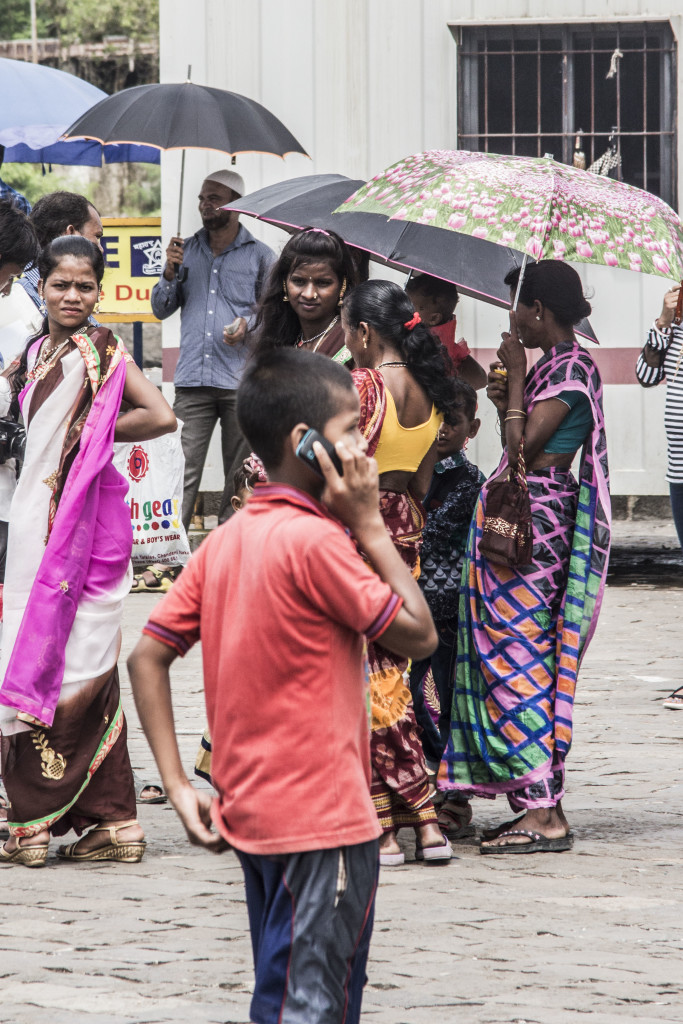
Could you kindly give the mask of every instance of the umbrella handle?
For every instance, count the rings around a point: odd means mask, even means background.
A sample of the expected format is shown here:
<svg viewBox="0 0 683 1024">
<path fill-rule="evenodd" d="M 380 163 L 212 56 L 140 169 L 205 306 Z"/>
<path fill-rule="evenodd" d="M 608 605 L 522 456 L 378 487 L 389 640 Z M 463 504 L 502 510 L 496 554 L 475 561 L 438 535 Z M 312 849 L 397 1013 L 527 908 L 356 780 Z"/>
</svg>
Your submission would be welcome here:
<svg viewBox="0 0 683 1024">
<path fill-rule="evenodd" d="M 683 281 L 681 281 L 681 285 L 679 290 L 677 303 L 673 319 L 673 324 L 677 326 L 680 325 L 683 320 Z"/>
<path fill-rule="evenodd" d="M 525 251 L 523 258 L 513 303 L 511 309 L 512 312 L 516 312 L 518 307 L 519 298 L 522 284 L 524 279 L 525 270 L 528 260 L 528 255 Z"/>
</svg>

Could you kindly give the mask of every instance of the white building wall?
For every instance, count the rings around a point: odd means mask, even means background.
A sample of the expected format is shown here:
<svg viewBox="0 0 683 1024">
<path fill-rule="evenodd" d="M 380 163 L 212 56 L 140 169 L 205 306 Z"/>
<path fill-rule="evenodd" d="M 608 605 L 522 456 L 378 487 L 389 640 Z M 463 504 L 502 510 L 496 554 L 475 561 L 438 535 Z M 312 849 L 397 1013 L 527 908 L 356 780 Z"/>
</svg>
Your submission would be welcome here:
<svg viewBox="0 0 683 1024">
<path fill-rule="evenodd" d="M 336 172 L 366 178 L 409 153 L 431 148 L 457 147 L 457 47 L 450 27 L 494 23 L 668 20 L 678 41 L 683 31 L 682 0 L 334 0 L 168 0 L 161 0 L 161 81 L 183 81 L 190 63 L 193 81 L 240 92 L 264 104 L 285 123 L 312 156 L 291 155 L 284 162 L 273 156 L 239 156 L 237 166 L 251 191 L 278 180 L 308 173 Z M 666 446 L 663 425 L 664 388 L 645 391 L 636 384 L 607 385 L 605 399 L 613 494 L 665 494 Z M 649 324 L 659 310 L 665 281 L 599 268 L 581 268 L 582 278 L 593 291 L 593 324 L 603 349 L 640 346 Z M 463 297 L 458 308 L 458 334 L 464 334 L 474 351 L 494 349 L 507 321 L 504 312 Z M 200 226 L 195 197 L 205 174 L 227 160 L 217 152 L 188 151 L 181 231 L 187 236 Z M 162 231 L 165 239 L 177 230 L 180 154 L 171 152 L 162 158 Z M 486 472 L 498 461 L 499 443 L 485 397 L 481 402 L 483 427 L 471 453 Z M 220 453 L 214 439 L 201 487 L 216 491 L 222 487 Z M 244 218 L 248 228 L 279 251 L 286 238 L 283 233 Z M 164 348 L 178 347 L 179 315 L 164 323 Z M 683 198 L 683 153 L 678 139 L 678 192 Z M 678 60 L 678 96 L 683 99 L 683 59 Z"/>
</svg>

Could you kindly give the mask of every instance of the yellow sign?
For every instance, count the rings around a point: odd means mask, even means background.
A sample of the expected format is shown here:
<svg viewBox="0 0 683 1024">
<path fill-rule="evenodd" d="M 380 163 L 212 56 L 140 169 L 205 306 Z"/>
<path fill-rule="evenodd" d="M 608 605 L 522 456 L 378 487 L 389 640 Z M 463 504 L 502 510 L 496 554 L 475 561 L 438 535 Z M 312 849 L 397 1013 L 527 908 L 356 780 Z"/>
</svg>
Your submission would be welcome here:
<svg viewBox="0 0 683 1024">
<path fill-rule="evenodd" d="M 159 217 L 151 218 L 102 218 L 104 233 L 101 241 L 105 256 L 106 266 L 103 282 L 103 294 L 99 310 L 96 315 L 98 321 L 105 323 L 138 322 L 158 322 L 151 309 L 150 300 L 151 291 L 162 273 L 165 260 L 160 234 L 161 221 Z"/>
</svg>

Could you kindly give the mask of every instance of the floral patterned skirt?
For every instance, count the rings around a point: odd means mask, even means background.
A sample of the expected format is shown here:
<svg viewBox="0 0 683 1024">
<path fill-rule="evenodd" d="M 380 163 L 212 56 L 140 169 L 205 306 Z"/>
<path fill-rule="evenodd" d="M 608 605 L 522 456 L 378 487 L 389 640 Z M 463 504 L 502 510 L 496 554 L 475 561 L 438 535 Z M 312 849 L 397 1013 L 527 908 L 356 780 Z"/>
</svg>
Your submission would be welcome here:
<svg viewBox="0 0 683 1024">
<path fill-rule="evenodd" d="M 370 643 L 368 649 L 372 726 L 371 745 L 372 779 L 371 793 L 381 826 L 386 831 L 393 831 L 404 826 L 419 826 L 438 820 L 430 797 L 426 763 L 408 687 L 409 660 L 398 656 L 376 643 Z M 424 521 L 424 513 L 421 506 L 408 492 L 380 491 L 380 511 L 397 550 L 415 577 L 419 576 L 419 549 Z"/>
</svg>

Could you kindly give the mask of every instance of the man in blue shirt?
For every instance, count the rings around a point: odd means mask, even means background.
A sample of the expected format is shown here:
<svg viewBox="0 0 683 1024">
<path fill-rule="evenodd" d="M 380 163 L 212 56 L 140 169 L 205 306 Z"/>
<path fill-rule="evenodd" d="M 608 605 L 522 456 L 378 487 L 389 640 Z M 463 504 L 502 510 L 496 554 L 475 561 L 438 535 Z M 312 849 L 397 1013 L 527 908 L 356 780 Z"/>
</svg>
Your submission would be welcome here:
<svg viewBox="0 0 683 1024">
<path fill-rule="evenodd" d="M 181 309 L 180 353 L 174 377 L 176 393 L 173 411 L 183 421 L 182 442 L 185 459 L 183 522 L 188 530 L 209 445 L 216 422 L 220 420 L 225 481 L 218 522 L 223 522 L 232 514 L 231 498 L 234 472 L 248 452 L 235 416 L 236 395 L 250 350 L 246 335 L 247 323 L 276 256 L 269 247 L 255 238 L 240 224 L 238 214 L 220 208 L 244 194 L 244 181 L 235 171 L 218 170 L 205 178 L 198 198 L 203 227 L 188 239 L 173 237 L 166 251 L 167 262 L 162 276 L 150 294 L 153 312 L 161 321 Z M 225 344 L 223 331 L 231 325 L 230 344 Z"/>
</svg>

